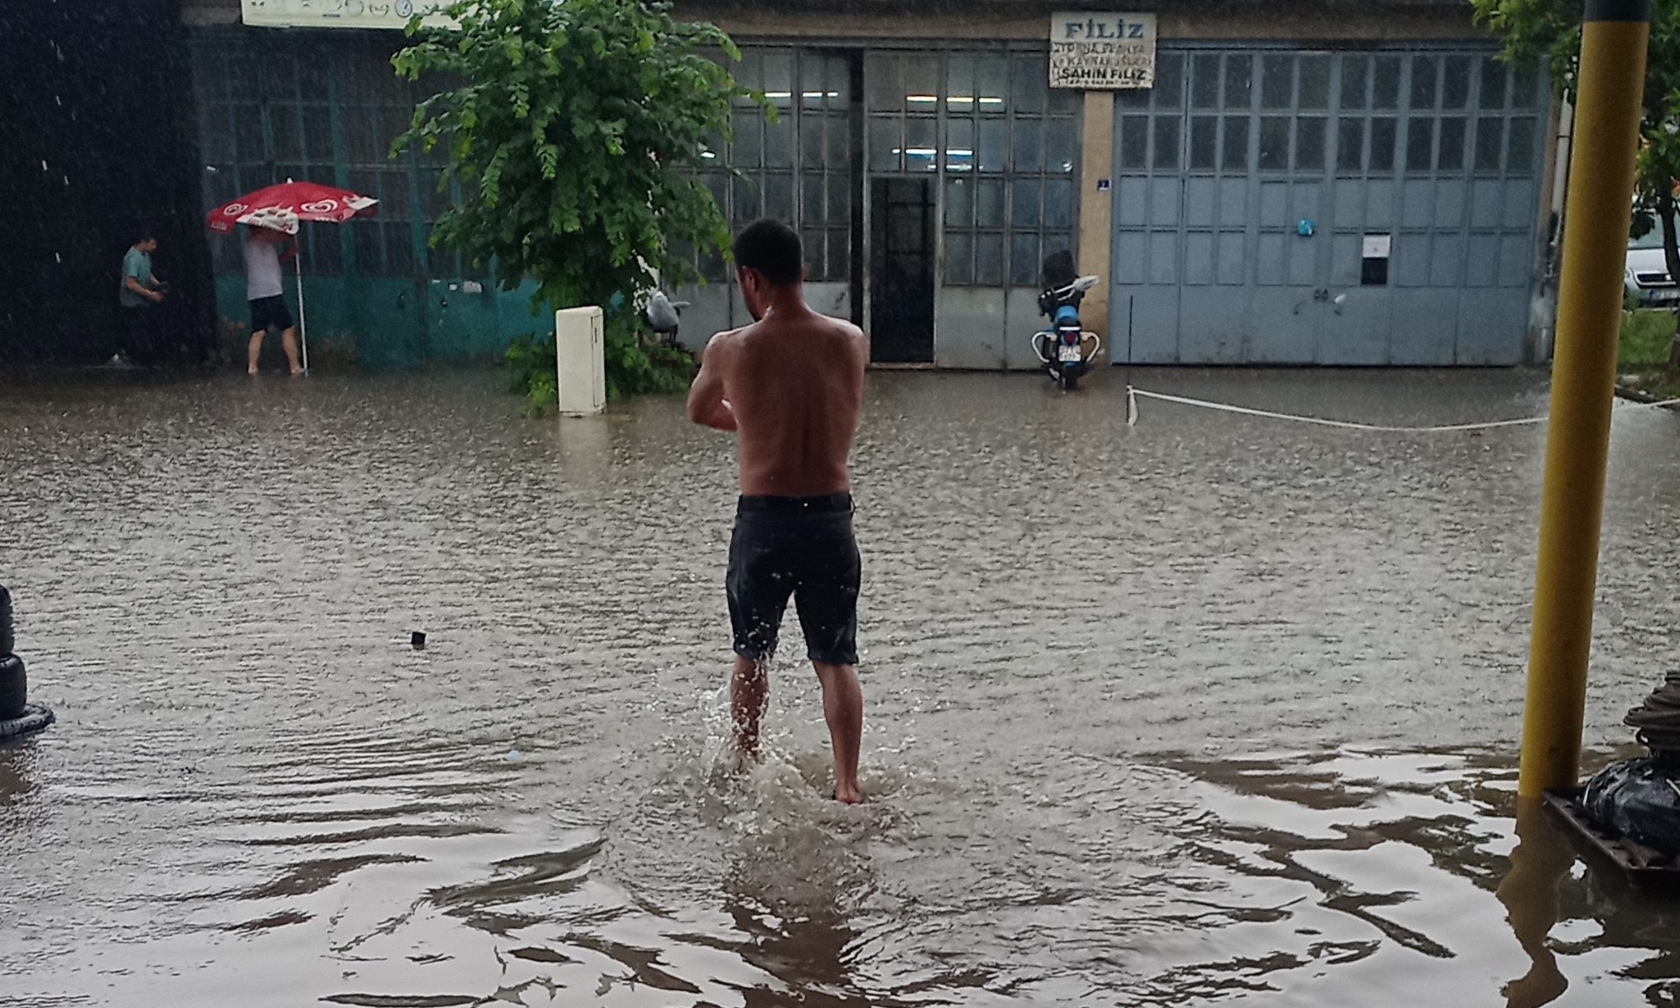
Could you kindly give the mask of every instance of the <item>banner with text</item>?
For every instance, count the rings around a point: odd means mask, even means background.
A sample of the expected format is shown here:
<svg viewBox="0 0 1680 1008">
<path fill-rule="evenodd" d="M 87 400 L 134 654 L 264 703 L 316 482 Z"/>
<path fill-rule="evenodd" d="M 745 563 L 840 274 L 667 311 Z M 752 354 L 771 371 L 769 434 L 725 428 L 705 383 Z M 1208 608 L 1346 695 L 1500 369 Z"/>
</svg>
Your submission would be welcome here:
<svg viewBox="0 0 1680 1008">
<path fill-rule="evenodd" d="M 1100 14 L 1071 12 L 1053 15 L 1050 34 L 1049 83 L 1054 88 L 1094 90 L 1142 89 L 1154 87 L 1157 23 L 1155 14 Z"/>
<path fill-rule="evenodd" d="M 242 0 L 242 17 L 244 25 L 270 27 L 404 29 L 415 14 L 423 15 L 430 26 L 451 26 L 453 21 L 435 12 L 447 5 L 448 0 Z"/>
</svg>

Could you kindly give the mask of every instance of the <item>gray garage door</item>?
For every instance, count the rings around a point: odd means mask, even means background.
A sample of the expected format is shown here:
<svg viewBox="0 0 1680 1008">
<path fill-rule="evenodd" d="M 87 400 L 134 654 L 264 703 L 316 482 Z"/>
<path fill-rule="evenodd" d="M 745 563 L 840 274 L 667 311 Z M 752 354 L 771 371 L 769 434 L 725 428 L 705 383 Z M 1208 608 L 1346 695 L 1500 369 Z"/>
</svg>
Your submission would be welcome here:
<svg viewBox="0 0 1680 1008">
<path fill-rule="evenodd" d="M 1510 364 L 1523 356 L 1535 243 L 1546 85 L 1534 68 L 1512 69 L 1484 50 L 1443 49 L 1341 53 L 1251 49 L 1162 51 L 1154 90 L 1117 96 L 1112 359 L 1148 363 Z"/>
</svg>

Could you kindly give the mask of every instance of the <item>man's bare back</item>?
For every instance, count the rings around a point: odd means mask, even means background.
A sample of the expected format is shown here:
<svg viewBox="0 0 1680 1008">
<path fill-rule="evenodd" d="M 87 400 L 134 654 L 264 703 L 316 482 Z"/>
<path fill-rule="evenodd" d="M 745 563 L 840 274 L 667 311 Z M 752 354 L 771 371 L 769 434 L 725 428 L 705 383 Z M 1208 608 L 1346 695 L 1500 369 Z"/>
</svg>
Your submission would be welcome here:
<svg viewBox="0 0 1680 1008">
<path fill-rule="evenodd" d="M 701 372 L 691 393 L 691 415 L 699 404 L 711 407 L 710 426 L 739 432 L 741 493 L 748 495 L 808 496 L 849 491 L 850 483 L 847 461 L 859 419 L 867 351 L 863 333 L 851 323 L 819 315 L 802 304 L 772 307 L 758 323 L 715 335 L 704 352 Z"/>
</svg>

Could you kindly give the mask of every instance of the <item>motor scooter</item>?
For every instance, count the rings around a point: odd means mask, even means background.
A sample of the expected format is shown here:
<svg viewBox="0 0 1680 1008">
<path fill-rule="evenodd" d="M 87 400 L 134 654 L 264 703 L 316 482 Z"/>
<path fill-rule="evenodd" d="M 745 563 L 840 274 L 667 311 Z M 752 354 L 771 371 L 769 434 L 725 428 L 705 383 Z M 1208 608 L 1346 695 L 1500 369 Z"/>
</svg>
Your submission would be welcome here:
<svg viewBox="0 0 1680 1008">
<path fill-rule="evenodd" d="M 1077 389 L 1079 379 L 1090 371 L 1094 361 L 1101 351 L 1101 339 L 1095 334 L 1084 330 L 1077 311 L 1085 293 L 1100 281 L 1096 275 L 1075 276 L 1071 252 L 1061 251 L 1046 258 L 1041 276 L 1042 290 L 1038 300 L 1039 309 L 1052 321 L 1048 327 L 1032 335 L 1031 343 L 1033 351 L 1059 389 L 1069 392 Z"/>
</svg>

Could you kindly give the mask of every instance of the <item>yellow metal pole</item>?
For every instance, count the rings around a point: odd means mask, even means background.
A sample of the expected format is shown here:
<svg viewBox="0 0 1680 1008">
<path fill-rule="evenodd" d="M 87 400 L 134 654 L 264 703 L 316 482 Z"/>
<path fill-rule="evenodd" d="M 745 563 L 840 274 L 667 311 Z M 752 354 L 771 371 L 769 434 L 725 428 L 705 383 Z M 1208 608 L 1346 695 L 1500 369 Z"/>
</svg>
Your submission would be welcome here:
<svg viewBox="0 0 1680 1008">
<path fill-rule="evenodd" d="M 1577 784 L 1612 402 L 1622 303 L 1622 275 L 1630 217 L 1651 10 L 1650 0 L 1586 0 L 1565 228 L 1524 732 L 1518 791 L 1520 798 L 1535 799 L 1546 789 Z"/>
</svg>

